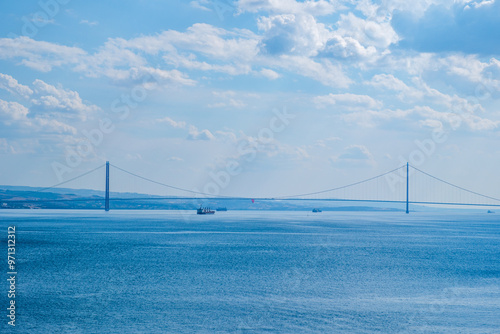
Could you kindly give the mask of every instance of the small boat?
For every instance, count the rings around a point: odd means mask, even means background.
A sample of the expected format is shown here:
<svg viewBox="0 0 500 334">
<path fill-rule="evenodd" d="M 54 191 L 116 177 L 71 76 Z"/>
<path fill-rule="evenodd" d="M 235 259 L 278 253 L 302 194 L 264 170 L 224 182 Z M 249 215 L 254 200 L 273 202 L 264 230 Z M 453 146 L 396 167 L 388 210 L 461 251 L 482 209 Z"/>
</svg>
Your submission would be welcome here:
<svg viewBox="0 0 500 334">
<path fill-rule="evenodd" d="M 201 205 L 199 209 L 197 209 L 197 214 L 213 214 L 216 212 L 207 207 L 203 208 L 202 209 Z"/>
<path fill-rule="evenodd" d="M 227 208 L 225 207 L 219 207 L 215 210 L 218 211 L 227 211 Z"/>
<path fill-rule="evenodd" d="M 496 213 L 494 211 L 488 210 L 487 213 Z"/>
<path fill-rule="evenodd" d="M 311 211 L 314 212 L 322 212 L 322 210 L 317 208 L 315 208 Z"/>
</svg>

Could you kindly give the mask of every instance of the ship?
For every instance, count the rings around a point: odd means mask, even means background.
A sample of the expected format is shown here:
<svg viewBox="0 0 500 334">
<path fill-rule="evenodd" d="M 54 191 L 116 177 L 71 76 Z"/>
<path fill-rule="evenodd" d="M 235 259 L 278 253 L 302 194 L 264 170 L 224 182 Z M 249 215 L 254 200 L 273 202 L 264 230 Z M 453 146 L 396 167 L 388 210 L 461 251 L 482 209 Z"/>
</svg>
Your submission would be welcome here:
<svg viewBox="0 0 500 334">
<path fill-rule="evenodd" d="M 197 214 L 213 214 L 216 212 L 207 207 L 203 208 L 202 209 L 201 205 L 199 209 L 197 209 Z"/>
</svg>

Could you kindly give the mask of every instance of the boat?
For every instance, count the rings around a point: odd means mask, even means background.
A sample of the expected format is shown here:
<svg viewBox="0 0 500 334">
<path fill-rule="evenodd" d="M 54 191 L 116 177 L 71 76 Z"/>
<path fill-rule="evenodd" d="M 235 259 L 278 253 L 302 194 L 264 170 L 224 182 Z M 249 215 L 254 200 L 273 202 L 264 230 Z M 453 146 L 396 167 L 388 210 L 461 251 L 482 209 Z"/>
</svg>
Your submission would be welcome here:
<svg viewBox="0 0 500 334">
<path fill-rule="evenodd" d="M 197 214 L 213 214 L 216 212 L 207 207 L 203 208 L 202 209 L 201 205 L 199 209 L 197 209 Z"/>
<path fill-rule="evenodd" d="M 494 211 L 488 210 L 487 213 L 496 213 Z"/>
<path fill-rule="evenodd" d="M 311 211 L 314 212 L 322 212 L 322 210 L 317 208 L 315 208 Z"/>
<path fill-rule="evenodd" d="M 225 207 L 219 207 L 215 210 L 218 211 L 227 211 L 227 208 Z"/>
</svg>

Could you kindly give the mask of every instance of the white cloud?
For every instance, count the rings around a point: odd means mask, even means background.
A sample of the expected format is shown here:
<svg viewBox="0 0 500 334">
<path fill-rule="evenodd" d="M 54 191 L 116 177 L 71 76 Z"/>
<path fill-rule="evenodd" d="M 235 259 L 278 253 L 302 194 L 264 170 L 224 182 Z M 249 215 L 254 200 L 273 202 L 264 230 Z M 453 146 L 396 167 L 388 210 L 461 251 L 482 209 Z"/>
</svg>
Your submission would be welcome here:
<svg viewBox="0 0 500 334">
<path fill-rule="evenodd" d="M 466 113 L 442 112 L 437 111 L 429 107 L 420 107 L 418 106 L 413 109 L 413 112 L 419 115 L 427 120 L 438 120 L 447 123 L 451 129 L 456 130 L 460 128 L 464 124 L 469 130 L 474 131 L 484 131 L 493 130 L 499 127 L 500 121 L 495 121 L 485 118 L 480 117 L 475 115 Z"/>
<path fill-rule="evenodd" d="M 348 15 L 342 14 L 337 24 L 338 28 L 336 32 L 338 34 L 345 37 L 351 37 L 360 42 L 360 44 L 384 49 L 399 41 L 399 37 L 392 27 L 389 21 L 383 22 L 377 22 L 369 20 L 365 20 L 358 17 L 351 13 L 346 14 Z"/>
<path fill-rule="evenodd" d="M 38 79 L 33 82 L 34 89 L 37 96 L 30 101 L 35 105 L 42 107 L 45 112 L 52 113 L 59 111 L 68 111 L 60 114 L 60 115 L 67 116 L 77 116 L 84 121 L 89 113 L 100 110 L 100 108 L 94 105 L 84 103 L 78 93 L 74 91 L 68 90 L 48 84 L 41 80 Z"/>
<path fill-rule="evenodd" d="M 441 121 L 433 119 L 427 119 L 423 120 L 420 120 L 419 123 L 420 125 L 434 129 L 441 129 L 443 128 L 443 124 Z"/>
<path fill-rule="evenodd" d="M 339 58 L 352 58 L 350 57 L 359 58 L 365 58 L 373 56 L 377 53 L 376 47 L 372 46 L 364 47 L 359 41 L 353 38 L 348 36 L 344 37 L 339 35 L 335 35 L 329 39 L 324 49 L 321 54 L 325 56 L 329 56 Z"/>
<path fill-rule="evenodd" d="M 258 53 L 259 37 L 247 30 L 237 30 L 229 31 L 206 24 L 198 23 L 190 27 L 184 32 L 171 30 L 165 31 L 156 36 L 145 36 L 127 40 L 114 41 L 120 48 L 132 52 L 143 52 L 150 55 L 156 55 L 161 54 L 166 63 L 181 68 L 185 68 L 190 70 L 211 71 L 226 73 L 230 75 L 250 74 L 252 70 L 251 65 Z M 206 58 L 206 60 L 197 60 L 200 58 Z"/>
<path fill-rule="evenodd" d="M 489 63 L 487 63 L 485 67 L 483 69 L 483 74 L 486 75 L 491 75 L 491 77 L 496 77 L 496 78 L 500 77 L 500 62 L 499 60 L 495 58 L 491 58 Z"/>
<path fill-rule="evenodd" d="M 29 96 L 34 93 L 33 92 L 29 87 L 18 83 L 18 81 L 11 76 L 4 74 L 0 73 L 0 89 L 4 89 L 10 92 L 10 93 L 14 93 L 18 94 L 24 98 L 29 98 Z"/>
<path fill-rule="evenodd" d="M 438 64 L 435 66 L 444 71 L 451 77 L 450 80 L 456 80 L 456 78 L 462 78 L 475 85 L 470 89 L 475 89 L 479 88 L 492 92 L 500 92 L 500 61 L 495 58 L 491 58 L 488 62 L 483 62 L 475 55 L 464 55 L 457 54 L 437 59 L 434 61 Z"/>
<path fill-rule="evenodd" d="M 215 133 L 218 139 L 224 142 L 236 143 L 237 139 L 237 137 L 235 133 L 231 131 L 216 131 Z"/>
<path fill-rule="evenodd" d="M 106 76 L 115 79 L 121 79 L 129 77 L 128 70 L 131 68 L 138 68 L 147 66 L 147 62 L 144 58 L 133 51 L 125 48 L 127 41 L 122 39 L 109 39 L 103 46 L 99 48 L 97 52 L 91 55 L 82 58 L 80 62 L 75 66 L 74 70 L 78 72 L 82 72 L 91 77 L 95 77 Z"/>
<path fill-rule="evenodd" d="M 319 140 L 318 139 L 315 143 L 315 146 L 322 147 L 324 148 L 329 146 L 330 142 L 331 143 L 342 141 L 343 140 L 339 137 L 331 137 Z"/>
<path fill-rule="evenodd" d="M 196 0 L 194 1 L 190 1 L 190 3 L 189 3 L 191 7 L 205 11 L 211 11 L 211 9 L 206 6 L 212 4 L 212 2 L 208 0 Z"/>
<path fill-rule="evenodd" d="M 16 102 L 8 102 L 0 99 L 0 120 L 3 120 L 9 123 L 13 121 L 25 120 L 29 112 L 28 108 Z"/>
<path fill-rule="evenodd" d="M 31 16 L 29 20 L 39 27 L 42 27 L 48 24 L 55 24 L 55 20 L 54 19 L 50 19 L 46 16 L 41 13 L 42 12 L 38 12 L 36 13 L 29 16 Z"/>
<path fill-rule="evenodd" d="M 369 109 L 378 109 L 382 107 L 382 102 L 376 100 L 369 96 L 365 95 L 360 95 L 348 93 L 342 94 L 331 94 L 324 96 L 319 96 L 314 98 L 314 102 L 320 107 L 324 107 L 329 105 L 333 105 L 341 109 L 340 111 L 346 110 Z"/>
<path fill-rule="evenodd" d="M 338 1 L 314 0 L 299 1 L 293 0 L 239 0 L 237 4 L 239 12 L 252 12 L 254 13 L 264 11 L 278 13 L 291 13 L 295 14 L 306 13 L 313 15 L 327 15 L 332 13 L 341 8 Z"/>
<path fill-rule="evenodd" d="M 16 153 L 16 152 L 13 146 L 4 138 L 0 138 L 0 152 L 5 153 L 9 153 L 13 154 Z"/>
<path fill-rule="evenodd" d="M 231 90 L 226 90 L 228 91 L 213 91 L 212 94 L 217 97 L 224 98 L 234 97 L 236 96 L 236 92 Z"/>
<path fill-rule="evenodd" d="M 29 119 L 30 110 L 26 107 L 16 102 L 9 102 L 0 100 L 0 121 L 1 121 L 15 131 L 22 129 L 28 130 L 32 133 L 40 132 L 45 133 L 63 133 L 76 134 L 77 132 L 75 128 L 58 120 L 45 118 L 35 115 Z"/>
<path fill-rule="evenodd" d="M 415 77 L 410 81 L 415 85 L 412 88 L 402 81 L 389 74 L 380 74 L 374 76 L 368 84 L 380 89 L 396 91 L 399 92 L 398 97 L 400 100 L 406 103 L 413 103 L 418 102 L 428 104 L 436 104 L 444 107 L 449 111 L 460 113 L 465 112 L 472 113 L 484 110 L 480 104 L 473 104 L 466 99 L 458 96 L 456 94 L 450 95 L 443 93 L 436 89 L 432 88 L 419 77 Z"/>
<path fill-rule="evenodd" d="M 167 64 L 173 65 L 177 67 L 182 67 L 190 70 L 211 71 L 226 73 L 230 75 L 238 75 L 247 74 L 251 72 L 251 65 L 244 63 L 237 63 L 239 62 L 228 64 L 210 64 L 206 62 L 196 61 L 196 55 L 190 54 L 186 56 L 181 56 L 176 52 L 172 52 L 162 57 Z"/>
<path fill-rule="evenodd" d="M 182 129 L 186 127 L 186 122 L 182 121 L 175 121 L 169 117 L 165 117 L 161 119 L 157 119 L 156 122 L 162 123 L 166 123 L 175 128 L 180 128 Z"/>
<path fill-rule="evenodd" d="M 174 157 L 170 157 L 166 160 L 169 161 L 183 162 L 185 160 L 179 157 L 173 156 Z"/>
<path fill-rule="evenodd" d="M 409 103 L 413 103 L 422 100 L 425 96 L 426 92 L 413 87 L 410 87 L 401 80 L 397 78 L 390 74 L 378 74 L 373 77 L 371 81 L 366 83 L 379 89 L 399 92 L 397 96 L 400 100 Z"/>
<path fill-rule="evenodd" d="M 280 74 L 270 69 L 264 68 L 259 72 L 262 76 L 263 76 L 271 80 L 274 80 L 280 78 L 281 76 Z"/>
<path fill-rule="evenodd" d="M 366 164 L 373 165 L 375 162 L 373 156 L 366 146 L 362 145 L 354 145 L 356 144 L 345 147 L 342 154 L 335 156 L 331 158 L 332 162 L 336 164 L 341 163 L 339 164 L 356 165 L 362 165 Z"/>
<path fill-rule="evenodd" d="M 33 88 L 19 84 L 15 79 L 10 76 L 0 74 L 0 84 L 8 85 L 8 89 L 13 89 L 20 94 L 31 99 L 32 106 L 28 107 L 16 102 L 7 102 L 0 99 L 0 119 L 14 130 L 27 129 L 33 132 L 39 131 L 43 133 L 77 134 L 77 130 L 72 126 L 63 122 L 61 119 L 75 119 L 78 121 L 85 120 L 87 116 L 101 109 L 95 105 L 85 103 L 75 91 L 68 90 L 48 84 L 43 81 L 38 79 L 33 82 Z"/>
<path fill-rule="evenodd" d="M 333 64 L 329 59 L 323 59 L 317 62 L 307 57 L 282 55 L 279 59 L 273 62 L 274 65 L 320 82 L 324 85 L 339 88 L 346 88 L 353 82 L 349 77 L 344 74 L 340 65 L 338 64 Z"/>
<path fill-rule="evenodd" d="M 257 136 L 249 136 L 242 133 L 237 140 L 240 145 L 246 149 L 242 152 L 238 151 L 238 153 L 229 159 L 243 160 L 244 161 L 249 157 L 244 155 L 246 155 L 250 149 L 255 152 L 256 156 L 255 155 L 256 160 L 264 160 L 268 163 L 278 163 L 283 164 L 290 161 L 298 161 L 306 159 L 309 157 L 306 147 L 286 144 L 281 142 L 275 138 L 263 140 Z"/>
<path fill-rule="evenodd" d="M 500 124 L 500 121 L 495 121 L 477 116 L 475 115 L 464 115 L 464 120 L 467 126 L 473 131 L 487 131 L 494 130 L 498 128 Z"/>
<path fill-rule="evenodd" d="M 469 113 L 458 113 L 450 111 L 438 111 L 429 106 L 417 106 L 410 109 L 403 110 L 399 109 L 393 110 L 387 109 L 376 111 L 370 110 L 358 111 L 343 115 L 344 120 L 351 123 L 355 123 L 360 126 L 367 127 L 373 127 L 382 122 L 396 129 L 401 127 L 401 129 L 414 126 L 414 124 L 418 124 L 432 127 L 436 127 L 440 124 L 446 124 L 447 129 L 455 131 L 462 129 L 473 131 L 488 131 L 497 129 L 500 124 L 500 121 L 496 121 Z"/>
<path fill-rule="evenodd" d="M 143 160 L 142 155 L 138 153 L 130 154 L 132 153 L 128 153 L 125 155 L 125 159 L 130 161 L 139 160 Z"/>
<path fill-rule="evenodd" d="M 156 86 L 165 86 L 178 85 L 193 86 L 197 83 L 188 77 L 187 75 L 177 70 L 164 70 L 156 68 L 150 67 L 143 67 L 135 68 L 135 67 L 130 69 L 129 74 L 129 78 L 131 81 L 131 83 L 137 84 L 141 83 L 150 89 Z"/>
<path fill-rule="evenodd" d="M 243 101 L 234 99 L 230 99 L 226 102 L 221 102 L 209 104 L 206 106 L 209 108 L 224 108 L 228 107 L 237 108 L 243 108 L 247 106 Z"/>
<path fill-rule="evenodd" d="M 267 53 L 272 55 L 279 54 L 288 54 L 309 56 L 313 56 L 317 55 L 319 50 L 323 49 L 329 36 L 329 32 L 326 28 L 324 24 L 318 23 L 312 15 L 307 15 L 283 14 L 269 17 L 261 17 L 258 22 L 259 29 L 265 33 L 262 39 L 262 49 Z"/>
<path fill-rule="evenodd" d="M 423 74 L 428 71 L 437 71 L 439 68 L 436 63 L 436 55 L 429 53 L 415 53 L 400 52 L 396 53 L 392 53 L 386 54 L 379 60 L 371 65 L 380 70 L 381 67 L 387 69 L 387 72 L 400 71 L 412 76 L 418 76 Z"/>
<path fill-rule="evenodd" d="M 437 60 L 438 64 L 442 66 L 446 70 L 448 74 L 452 74 L 464 77 L 473 82 L 478 82 L 482 80 L 482 71 L 489 65 L 486 63 L 484 63 L 477 59 L 477 56 L 473 55 L 468 55 L 464 56 L 459 54 L 441 58 Z"/>
<path fill-rule="evenodd" d="M 190 140 L 218 140 L 234 142 L 236 141 L 236 136 L 234 132 L 228 131 L 216 131 L 214 136 L 208 129 L 200 130 L 195 126 L 184 121 L 176 121 L 169 117 L 162 117 L 164 118 L 154 120 L 154 124 L 161 123 L 166 123 L 170 126 L 174 128 L 183 129 L 187 129 L 187 139 Z"/>
<path fill-rule="evenodd" d="M 433 5 L 444 5 L 447 7 L 460 0 L 424 0 L 418 1 L 396 0 L 385 0 L 376 2 L 371 0 L 360 0 L 356 2 L 356 9 L 363 13 L 363 15 L 372 20 L 381 21 L 386 20 L 392 16 L 395 11 L 405 12 L 416 18 L 422 17 L 427 10 L 427 9 Z"/>
<path fill-rule="evenodd" d="M 480 8 L 484 6 L 489 6 L 494 4 L 495 2 L 495 0 L 468 0 L 464 1 L 461 1 L 467 5 L 464 7 L 464 11 L 465 10 L 472 8 Z"/>
<path fill-rule="evenodd" d="M 362 145 L 351 145 L 345 148 L 344 149 L 344 153 L 339 156 L 339 159 L 360 160 L 367 160 L 372 158 L 372 155 L 366 147 Z"/>
<path fill-rule="evenodd" d="M 373 3 L 372 0 L 361 0 L 357 1 L 356 6 L 355 8 L 359 11 L 366 17 L 372 19 L 379 17 L 380 5 Z"/>
<path fill-rule="evenodd" d="M 89 26 L 94 26 L 98 25 L 98 22 L 96 21 L 91 21 L 83 19 L 84 20 L 82 20 L 78 23 L 82 24 L 85 24 Z"/>
<path fill-rule="evenodd" d="M 240 99 L 236 98 L 236 92 L 232 91 L 216 91 L 212 92 L 212 94 L 219 99 L 222 99 L 222 101 L 206 105 L 210 108 L 220 108 L 224 107 L 239 108 L 243 108 L 247 106 L 247 104 Z M 242 94 L 246 96 L 247 98 L 249 94 Z"/>
<path fill-rule="evenodd" d="M 410 89 L 404 82 L 390 74 L 380 74 L 373 76 L 372 80 L 367 84 L 369 84 L 378 88 L 382 88 L 397 91 L 407 91 Z"/>
<path fill-rule="evenodd" d="M 369 59 L 379 55 L 378 48 L 383 54 L 388 53 L 387 48 L 399 40 L 389 21 L 379 22 L 361 19 L 350 13 L 346 15 L 341 15 L 341 19 L 337 23 L 337 31 L 321 23 L 317 22 L 315 17 L 309 14 L 282 14 L 259 18 L 258 25 L 263 34 L 261 40 L 261 50 L 263 54 L 272 55 L 293 55 L 311 57 L 319 55 L 323 57 L 330 57 L 342 59 L 356 58 Z"/>
<path fill-rule="evenodd" d="M 34 126 L 46 133 L 68 134 L 75 135 L 77 134 L 77 129 L 69 125 L 57 120 L 53 119 L 49 119 L 38 117 L 34 119 Z"/>
<path fill-rule="evenodd" d="M 342 71 L 340 64 L 334 63 L 327 59 L 316 61 L 308 57 L 321 51 L 330 35 L 327 29 L 308 14 L 293 15 L 292 23 L 279 27 L 274 24 L 285 17 L 272 19 L 268 18 L 262 21 L 270 20 L 267 28 L 268 38 L 277 33 L 277 38 L 291 39 L 293 45 L 284 58 L 259 53 L 259 44 L 263 38 L 247 30 L 237 29 L 230 31 L 205 24 L 195 24 L 183 32 L 168 30 L 154 36 L 143 36 L 127 40 L 119 38 L 110 39 L 93 54 L 88 54 L 81 49 L 63 46 L 46 42 L 40 42 L 24 37 L 13 39 L 0 39 L 0 58 L 21 59 L 22 64 L 44 71 L 49 71 L 56 66 L 71 66 L 73 71 L 80 72 L 90 77 L 108 77 L 121 84 L 135 85 L 146 76 L 152 75 L 162 82 L 150 84 L 151 88 L 174 84 L 193 86 L 196 82 L 178 70 L 164 69 L 150 63 L 151 59 L 159 56 L 165 60 L 165 65 L 192 70 L 221 72 L 231 75 L 242 75 L 258 73 L 251 68 L 258 65 L 261 69 L 260 75 L 273 79 L 277 77 L 276 69 L 284 69 L 311 78 L 331 87 L 347 87 L 351 81 Z"/>
<path fill-rule="evenodd" d="M 21 58 L 21 64 L 43 72 L 51 71 L 53 67 L 71 66 L 74 71 L 81 72 L 90 77 L 98 77 L 105 76 L 118 81 L 128 81 L 132 84 L 136 84 L 135 80 L 142 80 L 146 76 L 152 76 L 160 86 L 172 84 L 195 85 L 194 81 L 190 79 L 183 73 L 177 70 L 166 70 L 149 66 L 147 60 L 139 54 L 139 50 L 133 47 L 133 42 L 122 39 L 109 39 L 96 53 L 89 55 L 80 48 L 63 46 L 53 43 L 37 41 L 26 37 L 20 37 L 14 39 L 4 38 L 0 39 L 0 59 L 12 59 Z M 139 48 L 143 45 L 139 43 Z"/>
<path fill-rule="evenodd" d="M 458 113 L 473 113 L 479 111 L 483 111 L 482 105 L 478 104 L 474 104 L 470 102 L 466 99 L 455 95 L 451 95 L 445 94 L 436 89 L 430 87 L 420 78 L 414 78 L 413 81 L 418 89 L 425 95 L 427 104 L 433 102 L 444 106 L 447 110 L 452 111 Z"/>
<path fill-rule="evenodd" d="M 165 31 L 156 36 L 150 36 L 138 37 L 127 41 L 123 40 L 120 41 L 121 47 L 124 48 L 140 50 L 149 54 L 157 54 L 160 52 L 171 52 L 177 49 L 188 50 L 219 60 L 234 60 L 238 59 L 243 62 L 253 59 L 257 53 L 258 37 L 250 31 L 246 30 L 238 30 L 230 31 L 207 24 L 201 23 L 196 23 L 183 32 L 172 30 Z"/>
<path fill-rule="evenodd" d="M 192 140 L 207 140 L 207 141 L 216 139 L 215 138 L 215 137 L 209 130 L 205 129 L 200 131 L 196 126 L 190 125 L 189 128 L 189 132 L 187 138 L 187 139 Z"/>
<path fill-rule="evenodd" d="M 230 99 L 228 103 L 228 106 L 236 108 L 243 108 L 247 106 L 243 101 L 234 99 Z"/>
<path fill-rule="evenodd" d="M 0 59 L 9 59 L 22 58 L 21 63 L 26 66 L 39 71 L 46 72 L 50 71 L 55 66 L 60 66 L 68 64 L 78 64 L 88 54 L 80 48 L 64 46 L 53 43 L 41 41 L 37 41 L 24 36 L 12 39 L 10 38 L 0 38 Z"/>
</svg>

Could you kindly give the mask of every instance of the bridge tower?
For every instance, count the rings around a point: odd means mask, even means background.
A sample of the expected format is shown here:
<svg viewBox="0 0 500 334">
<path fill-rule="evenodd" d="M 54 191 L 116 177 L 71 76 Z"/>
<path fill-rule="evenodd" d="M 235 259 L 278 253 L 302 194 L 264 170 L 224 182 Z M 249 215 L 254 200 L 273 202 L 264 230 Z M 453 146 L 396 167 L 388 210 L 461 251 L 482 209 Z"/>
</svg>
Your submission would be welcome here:
<svg viewBox="0 0 500 334">
<path fill-rule="evenodd" d="M 407 162 L 406 174 L 407 178 L 406 183 L 406 214 L 409 214 L 409 163 Z"/>
<path fill-rule="evenodd" d="M 109 211 L 109 161 L 106 161 L 106 176 L 105 195 L 105 211 Z"/>
</svg>

